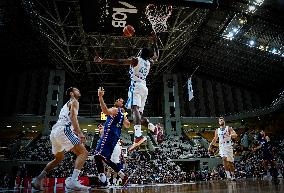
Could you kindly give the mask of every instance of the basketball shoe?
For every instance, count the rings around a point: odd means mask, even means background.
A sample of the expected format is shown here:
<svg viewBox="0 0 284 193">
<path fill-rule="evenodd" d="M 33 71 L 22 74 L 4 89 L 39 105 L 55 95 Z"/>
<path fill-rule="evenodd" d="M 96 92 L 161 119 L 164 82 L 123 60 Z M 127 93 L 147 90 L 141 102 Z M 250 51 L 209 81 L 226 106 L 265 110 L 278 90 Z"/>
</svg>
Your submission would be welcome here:
<svg viewBox="0 0 284 193">
<path fill-rule="evenodd" d="M 71 190 L 80 191 L 89 190 L 90 188 L 90 187 L 82 185 L 83 184 L 80 184 L 79 180 L 74 180 L 70 177 L 68 177 L 67 179 L 66 177 L 65 184 L 65 188 Z"/>
<path fill-rule="evenodd" d="M 41 191 L 45 189 L 42 187 L 42 180 L 41 180 L 37 177 L 36 177 L 32 180 L 31 184 L 33 189 L 34 188 L 36 190 L 37 190 Z"/>
<path fill-rule="evenodd" d="M 122 180 L 122 185 L 123 187 L 127 186 L 129 178 L 126 174 Z"/>
<path fill-rule="evenodd" d="M 134 150 L 138 147 L 144 142 L 148 139 L 147 138 L 141 135 L 140 137 L 135 137 L 134 143 L 128 148 L 129 153 L 130 152 Z"/>
</svg>

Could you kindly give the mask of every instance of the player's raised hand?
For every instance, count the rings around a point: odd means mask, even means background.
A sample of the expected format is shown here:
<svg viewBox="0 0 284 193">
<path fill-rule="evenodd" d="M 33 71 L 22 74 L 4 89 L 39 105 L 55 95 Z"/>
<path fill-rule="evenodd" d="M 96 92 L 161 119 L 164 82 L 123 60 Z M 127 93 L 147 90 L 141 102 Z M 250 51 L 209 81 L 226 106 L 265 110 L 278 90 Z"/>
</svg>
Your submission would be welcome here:
<svg viewBox="0 0 284 193">
<path fill-rule="evenodd" d="M 98 96 L 101 97 L 103 96 L 105 91 L 104 91 L 103 87 L 99 87 L 98 92 Z"/>
<path fill-rule="evenodd" d="M 103 59 L 101 57 L 97 56 L 94 58 L 94 62 L 99 63 L 101 63 Z"/>
</svg>

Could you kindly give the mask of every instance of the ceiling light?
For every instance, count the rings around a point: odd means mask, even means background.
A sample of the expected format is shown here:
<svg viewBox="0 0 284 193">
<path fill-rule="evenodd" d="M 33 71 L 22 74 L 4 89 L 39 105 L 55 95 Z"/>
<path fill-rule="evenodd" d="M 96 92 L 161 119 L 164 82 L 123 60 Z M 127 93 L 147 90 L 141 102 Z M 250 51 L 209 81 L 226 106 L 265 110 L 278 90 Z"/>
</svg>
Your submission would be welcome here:
<svg viewBox="0 0 284 193">
<path fill-rule="evenodd" d="M 252 13 L 254 13 L 254 12 L 256 9 L 257 8 L 253 5 L 251 5 L 248 7 L 248 11 Z"/>
<path fill-rule="evenodd" d="M 234 35 L 233 32 L 229 32 L 228 34 L 224 35 L 224 38 L 227 39 L 232 40 Z"/>
<path fill-rule="evenodd" d="M 271 51 L 271 53 L 280 55 L 280 50 L 279 50 L 275 48 L 274 47 Z"/>
<path fill-rule="evenodd" d="M 239 19 L 239 23 L 241 24 L 245 24 L 246 23 L 246 19 Z"/>
<path fill-rule="evenodd" d="M 263 4 L 264 0 L 255 0 L 254 3 L 255 4 L 259 6 Z"/>
<path fill-rule="evenodd" d="M 232 31 L 236 33 L 239 29 L 235 27 L 235 28 L 232 29 Z"/>
<path fill-rule="evenodd" d="M 264 46 L 262 45 L 260 45 L 259 48 L 260 50 L 264 50 Z"/>
<path fill-rule="evenodd" d="M 251 40 L 247 43 L 249 43 L 249 47 L 250 45 L 251 47 L 255 45 L 255 41 L 253 40 Z"/>
</svg>

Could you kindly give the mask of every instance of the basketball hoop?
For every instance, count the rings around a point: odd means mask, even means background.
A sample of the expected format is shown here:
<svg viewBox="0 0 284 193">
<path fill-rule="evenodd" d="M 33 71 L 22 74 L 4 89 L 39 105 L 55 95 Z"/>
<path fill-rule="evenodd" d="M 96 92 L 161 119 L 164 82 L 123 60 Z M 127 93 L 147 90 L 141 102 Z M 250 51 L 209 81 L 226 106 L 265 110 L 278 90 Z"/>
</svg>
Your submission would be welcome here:
<svg viewBox="0 0 284 193">
<path fill-rule="evenodd" d="M 167 32 L 167 21 L 170 16 L 172 13 L 172 6 L 163 5 L 158 7 L 157 6 L 153 4 L 149 4 L 146 8 L 145 13 L 152 26 L 153 31 L 154 29 L 155 34 L 163 32 Z"/>
</svg>

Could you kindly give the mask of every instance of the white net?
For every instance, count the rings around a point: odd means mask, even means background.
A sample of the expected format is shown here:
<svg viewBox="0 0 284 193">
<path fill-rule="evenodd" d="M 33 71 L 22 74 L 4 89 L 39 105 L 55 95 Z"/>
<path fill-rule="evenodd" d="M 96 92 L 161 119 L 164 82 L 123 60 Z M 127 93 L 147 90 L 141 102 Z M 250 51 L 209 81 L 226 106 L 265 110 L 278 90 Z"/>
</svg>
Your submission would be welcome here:
<svg viewBox="0 0 284 193">
<path fill-rule="evenodd" d="M 149 4 L 146 8 L 146 9 L 145 13 L 152 26 L 152 30 L 153 29 L 155 33 L 167 32 L 167 21 L 170 16 L 172 12 L 172 6 L 162 6 L 158 7 L 152 4 Z"/>
</svg>

